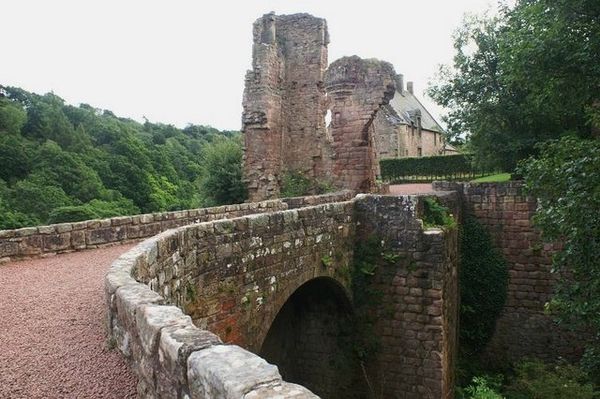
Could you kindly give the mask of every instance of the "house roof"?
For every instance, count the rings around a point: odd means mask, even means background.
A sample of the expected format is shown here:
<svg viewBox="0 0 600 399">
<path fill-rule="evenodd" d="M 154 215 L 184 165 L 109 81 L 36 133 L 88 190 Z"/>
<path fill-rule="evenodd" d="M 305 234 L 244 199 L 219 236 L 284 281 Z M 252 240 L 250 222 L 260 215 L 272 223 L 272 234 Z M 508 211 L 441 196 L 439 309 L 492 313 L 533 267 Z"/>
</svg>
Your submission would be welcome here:
<svg viewBox="0 0 600 399">
<path fill-rule="evenodd" d="M 444 132 L 443 128 L 440 126 L 434 118 L 421 103 L 414 94 L 406 90 L 396 90 L 394 97 L 390 100 L 389 105 L 384 107 L 384 114 L 390 123 L 395 124 L 416 124 L 416 118 L 420 113 L 421 119 L 421 125 L 423 129 L 431 130 L 440 132 Z"/>
</svg>

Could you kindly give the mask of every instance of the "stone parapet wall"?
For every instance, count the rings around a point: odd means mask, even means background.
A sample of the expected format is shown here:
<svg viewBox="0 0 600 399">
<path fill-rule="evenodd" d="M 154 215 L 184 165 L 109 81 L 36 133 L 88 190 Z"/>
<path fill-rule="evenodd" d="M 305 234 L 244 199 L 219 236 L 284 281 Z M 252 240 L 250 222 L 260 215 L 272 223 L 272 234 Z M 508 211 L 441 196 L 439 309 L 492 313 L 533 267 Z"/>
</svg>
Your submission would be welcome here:
<svg viewBox="0 0 600 399">
<path fill-rule="evenodd" d="M 509 277 L 507 300 L 503 311 L 497 323 L 494 335 L 486 350 L 486 356 L 497 362 L 516 361 L 525 357 L 536 357 L 547 360 L 553 360 L 559 357 L 576 359 L 581 355 L 584 337 L 560 328 L 554 323 L 552 317 L 544 312 L 544 305 L 551 299 L 557 280 L 562 277 L 551 272 L 552 257 L 560 245 L 543 243 L 539 231 L 534 228 L 532 220 L 536 210 L 536 199 L 525 194 L 523 182 L 514 181 L 498 183 L 474 183 L 434 182 L 433 189 L 448 191 L 455 190 L 462 195 L 465 213 L 475 216 L 478 221 L 484 225 L 507 262 Z"/>
<path fill-rule="evenodd" d="M 220 338 L 197 326 L 216 332 L 226 342 L 239 344 L 258 353 L 275 315 L 293 292 L 306 281 L 319 277 L 333 277 L 338 269 L 347 264 L 353 248 L 352 220 L 353 202 L 340 202 L 293 210 L 273 212 L 191 225 L 168 231 L 143 242 L 114 262 L 106 279 L 106 294 L 109 311 L 108 323 L 110 334 L 119 350 L 130 359 L 139 379 L 138 391 L 141 397 L 175 398 L 187 393 L 192 398 L 254 398 L 288 397 L 309 398 L 316 397 L 304 388 L 283 382 L 277 368 L 238 346 L 223 344 Z M 326 256 L 334 257 L 334 250 L 342 254 L 326 268 L 321 260 Z"/>
<path fill-rule="evenodd" d="M 280 200 L 270 200 L 262 202 L 230 205 L 216 207 L 169 212 L 116 217 L 102 220 L 92 220 L 43 226 L 28 227 L 14 230 L 0 230 L 0 260 L 5 261 L 94 248 L 137 240 L 153 236 L 168 229 L 193 223 L 236 217 L 249 214 L 268 212 L 287 209 L 287 204 Z"/>
<path fill-rule="evenodd" d="M 108 312 L 107 323 L 110 339 L 130 362 L 138 377 L 138 398 L 189 398 L 193 399 L 216 398 L 238 398 L 249 399 L 285 397 L 286 398 L 318 398 L 304 387 L 284 382 L 275 366 L 269 364 L 259 357 L 235 345 L 226 345 L 213 333 L 196 327 L 189 316 L 185 315 L 178 307 L 167 304 L 167 300 L 133 277 L 136 269 L 155 262 L 162 250 L 159 243 L 170 237 L 173 231 L 169 231 L 145 241 L 116 260 L 105 278 L 105 290 Z"/>
<path fill-rule="evenodd" d="M 270 200 L 260 202 L 229 205 L 207 208 L 117 217 L 100 220 L 95 220 L 30 227 L 12 230 L 0 230 L 0 262 L 28 258 L 46 256 L 59 253 L 70 252 L 133 241 L 153 236 L 165 230 L 189 224 L 222 219 L 312 205 L 349 200 L 354 195 L 349 190 L 320 195 Z"/>
<path fill-rule="evenodd" d="M 371 234 L 381 240 L 382 251 L 387 253 L 388 261 L 376 269 L 373 289 L 382 294 L 381 301 L 375 310 L 377 314 L 376 335 L 380 337 L 382 349 L 370 369 L 376 397 L 429 398 L 452 398 L 454 389 L 454 365 L 457 348 L 458 305 L 457 264 L 457 229 L 423 229 L 423 223 L 418 219 L 421 197 L 359 196 L 356 201 L 360 224 L 358 234 L 364 242 Z M 444 203 L 456 209 L 459 205 L 457 194 L 447 194 Z"/>
<path fill-rule="evenodd" d="M 287 204 L 288 209 L 295 209 L 303 207 L 310 206 L 318 205 L 326 203 L 341 202 L 350 200 L 354 197 L 355 193 L 350 190 L 344 190 L 342 191 L 336 192 L 319 195 L 308 196 L 294 197 L 283 198 L 280 200 Z"/>
</svg>

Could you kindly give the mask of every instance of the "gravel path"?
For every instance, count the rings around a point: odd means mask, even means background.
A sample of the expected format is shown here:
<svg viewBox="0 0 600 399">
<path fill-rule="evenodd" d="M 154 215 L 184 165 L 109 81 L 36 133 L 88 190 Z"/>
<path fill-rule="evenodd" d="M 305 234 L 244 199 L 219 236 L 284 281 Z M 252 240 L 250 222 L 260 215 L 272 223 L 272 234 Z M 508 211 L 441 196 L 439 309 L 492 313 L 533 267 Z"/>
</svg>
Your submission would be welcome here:
<svg viewBox="0 0 600 399">
<path fill-rule="evenodd" d="M 117 351 L 107 349 L 105 336 L 103 278 L 111 262 L 133 245 L 124 245 L 95 250 L 91 250 L 26 261 L 12 262 L 0 266 L 0 398 L 135 398 L 136 380 L 125 361 Z"/>
<path fill-rule="evenodd" d="M 406 195 L 415 194 L 428 193 L 433 192 L 432 184 L 427 183 L 422 184 L 408 184 L 390 185 L 390 194 L 395 195 Z"/>
</svg>

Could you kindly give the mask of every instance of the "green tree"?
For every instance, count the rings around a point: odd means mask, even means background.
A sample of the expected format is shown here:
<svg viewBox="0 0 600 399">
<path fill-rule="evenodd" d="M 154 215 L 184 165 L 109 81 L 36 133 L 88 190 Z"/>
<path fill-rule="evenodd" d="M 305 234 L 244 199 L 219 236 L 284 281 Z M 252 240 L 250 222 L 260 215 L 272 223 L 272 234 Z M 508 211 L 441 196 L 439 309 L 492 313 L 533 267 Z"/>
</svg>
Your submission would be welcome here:
<svg viewBox="0 0 600 399">
<path fill-rule="evenodd" d="M 217 142 L 224 137 L 233 137 L 235 132 L 221 132 L 211 127 L 190 125 L 184 129 L 165 124 L 146 122 L 142 124 L 126 118 L 119 118 L 110 111 L 98 109 L 86 104 L 71 106 L 54 94 L 38 95 L 15 87 L 3 87 L 0 97 L 0 178 L 2 185 L 0 196 L 0 215 L 2 228 L 13 228 L 53 221 L 79 220 L 90 217 L 104 217 L 141 212 L 155 212 L 201 206 L 207 202 L 197 184 L 201 176 L 206 176 L 203 160 L 206 145 Z M 238 201 L 220 198 L 210 201 Z M 230 190 L 230 195 L 234 195 L 239 186 Z M 239 179 L 232 179 L 232 184 L 240 183 Z"/>
<path fill-rule="evenodd" d="M 563 248 L 553 257 L 553 272 L 564 273 L 570 278 L 560 279 L 555 296 L 549 304 L 549 310 L 557 312 L 561 322 L 568 326 L 581 326 L 595 333 L 597 338 L 589 346 L 585 360 L 600 383 L 600 295 L 600 212 L 600 140 L 580 140 L 570 137 L 541 145 L 539 157 L 530 159 L 522 165 L 520 171 L 525 176 L 526 184 L 530 194 L 538 198 L 538 208 L 533 222 L 542 230 L 544 240 L 562 242 Z"/>
<path fill-rule="evenodd" d="M 24 179 L 16 183 L 11 193 L 11 197 L 9 201 L 10 207 L 13 210 L 24 214 L 31 215 L 32 220 L 36 220 L 36 224 L 43 224 L 47 222 L 49 214 L 55 208 L 74 204 L 72 200 L 60 187 L 51 185 L 46 185 L 46 181 L 43 177 L 33 174 Z"/>
<path fill-rule="evenodd" d="M 11 101 L 0 96 L 0 132 L 12 135 L 18 135 L 20 132 L 27 119 L 27 113 L 20 104 Z"/>
<path fill-rule="evenodd" d="M 207 205 L 214 205 L 240 203 L 244 201 L 247 197 L 246 187 L 242 181 L 242 158 L 243 154 L 241 142 L 240 138 L 228 139 L 224 138 L 216 141 L 204 147 L 203 154 L 203 176 L 200 184 L 201 190 L 205 197 Z"/>
<path fill-rule="evenodd" d="M 595 0 L 519 0 L 513 8 L 504 8 L 498 17 L 469 17 L 455 35 L 455 54 L 453 67 L 443 66 L 438 75 L 438 81 L 430 86 L 429 94 L 440 104 L 450 109 L 446 119 L 452 140 L 466 139 L 469 147 L 483 166 L 512 170 L 518 161 L 536 152 L 535 144 L 572 133 L 584 138 L 593 135 L 600 126 L 600 23 L 600 3 Z"/>
</svg>

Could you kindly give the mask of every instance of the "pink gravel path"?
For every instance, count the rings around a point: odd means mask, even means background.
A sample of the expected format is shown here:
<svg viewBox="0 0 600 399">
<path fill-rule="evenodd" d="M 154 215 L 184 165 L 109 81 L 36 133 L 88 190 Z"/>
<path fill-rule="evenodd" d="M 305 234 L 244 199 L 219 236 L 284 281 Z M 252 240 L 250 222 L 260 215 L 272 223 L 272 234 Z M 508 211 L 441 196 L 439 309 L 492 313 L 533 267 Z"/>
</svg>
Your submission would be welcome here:
<svg viewBox="0 0 600 399">
<path fill-rule="evenodd" d="M 105 316 L 103 286 L 103 277 L 112 261 L 133 245 L 125 245 L 60 255 L 47 258 L 7 263 L 0 266 L 0 398 L 135 398 L 136 380 L 122 356 L 115 350 L 107 349 L 104 321 Z"/>
<path fill-rule="evenodd" d="M 408 184 L 390 185 L 390 194 L 395 195 L 408 195 L 415 194 L 428 193 L 433 192 L 432 184 L 427 183 L 422 184 Z"/>
</svg>

